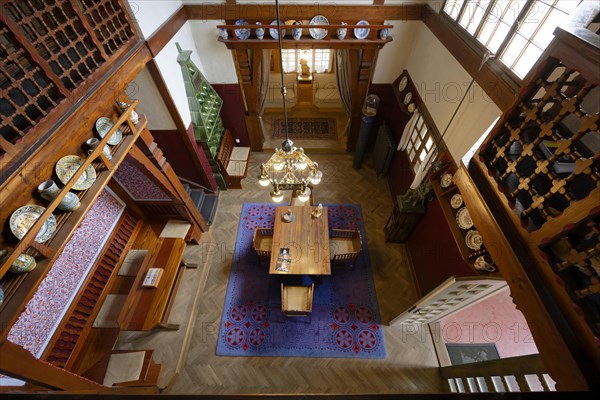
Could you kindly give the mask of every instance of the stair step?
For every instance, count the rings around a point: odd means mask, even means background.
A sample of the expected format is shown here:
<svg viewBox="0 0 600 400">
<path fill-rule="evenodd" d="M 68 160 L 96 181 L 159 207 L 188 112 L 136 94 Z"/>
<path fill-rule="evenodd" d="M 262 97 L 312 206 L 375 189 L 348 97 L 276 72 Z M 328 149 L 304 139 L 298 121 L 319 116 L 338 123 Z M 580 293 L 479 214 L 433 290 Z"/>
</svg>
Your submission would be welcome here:
<svg viewBox="0 0 600 400">
<path fill-rule="evenodd" d="M 186 192 L 189 196 L 191 193 L 191 189 L 190 185 L 186 183 L 182 183 L 182 185 L 186 191 Z"/>
<path fill-rule="evenodd" d="M 200 210 L 201 214 L 208 225 L 211 225 L 215 216 L 218 203 L 218 194 L 212 193 L 206 193 L 204 201 Z"/>
<path fill-rule="evenodd" d="M 198 209 L 199 210 L 200 210 L 204 203 L 206 194 L 203 190 L 199 189 L 190 189 L 189 192 L 191 198 Z"/>
</svg>

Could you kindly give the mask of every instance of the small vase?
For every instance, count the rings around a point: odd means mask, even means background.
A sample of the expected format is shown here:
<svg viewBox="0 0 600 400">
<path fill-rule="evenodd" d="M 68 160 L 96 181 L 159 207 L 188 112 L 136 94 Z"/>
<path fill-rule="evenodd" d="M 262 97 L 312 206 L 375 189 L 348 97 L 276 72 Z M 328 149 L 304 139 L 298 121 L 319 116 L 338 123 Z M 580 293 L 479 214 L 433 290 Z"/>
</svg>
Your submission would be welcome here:
<svg viewBox="0 0 600 400">
<path fill-rule="evenodd" d="M 347 28 L 337 28 L 336 30 L 336 34 L 339 40 L 343 40 L 346 36 L 347 32 Z M 348 25 L 347 23 L 343 22 L 341 22 L 340 25 Z"/>
<path fill-rule="evenodd" d="M 380 39 L 382 40 L 386 40 L 389 36 L 389 28 L 382 28 L 380 32 Z"/>
<path fill-rule="evenodd" d="M 83 145 L 87 155 L 90 155 L 95 149 L 99 145 L 100 141 L 96 138 L 89 138 Z M 113 159 L 112 158 L 112 154 L 109 146 L 105 145 L 103 149 L 104 156 L 109 160 Z"/>
<path fill-rule="evenodd" d="M 298 40 L 301 38 L 302 34 L 302 29 L 300 28 L 292 28 L 292 36 L 294 40 Z M 300 21 L 296 21 L 292 24 L 295 25 L 301 25 L 301 23 Z"/>
<path fill-rule="evenodd" d="M 136 109 L 132 109 L 132 110 L 129 117 L 130 121 L 135 125 L 139 122 L 139 116 L 135 110 Z M 130 104 L 120 101 L 122 102 L 118 102 L 119 107 L 120 107 L 123 112 L 129 108 Z"/>
<path fill-rule="evenodd" d="M 261 27 L 257 27 L 255 31 L 256 35 L 256 37 L 260 40 L 262 40 L 264 36 L 265 30 L 265 29 Z M 257 20 L 256 25 L 260 26 L 262 23 L 258 21 Z"/>
<path fill-rule="evenodd" d="M 38 191 L 40 194 L 40 196 L 46 200 L 51 201 L 55 199 L 60 192 L 60 190 L 53 180 L 48 180 L 41 183 L 38 187 Z M 68 192 L 59 204 L 58 207 L 59 210 L 68 211 L 73 211 L 80 207 L 80 202 L 78 196 L 73 193 Z"/>
<path fill-rule="evenodd" d="M 17 274 L 28 272 L 32 271 L 36 266 L 36 262 L 34 257 L 25 253 L 21 253 L 17 258 L 12 264 L 8 271 Z"/>
<path fill-rule="evenodd" d="M 219 37 L 224 40 L 227 40 L 228 38 L 228 33 L 226 29 L 224 28 L 219 28 Z"/>
</svg>

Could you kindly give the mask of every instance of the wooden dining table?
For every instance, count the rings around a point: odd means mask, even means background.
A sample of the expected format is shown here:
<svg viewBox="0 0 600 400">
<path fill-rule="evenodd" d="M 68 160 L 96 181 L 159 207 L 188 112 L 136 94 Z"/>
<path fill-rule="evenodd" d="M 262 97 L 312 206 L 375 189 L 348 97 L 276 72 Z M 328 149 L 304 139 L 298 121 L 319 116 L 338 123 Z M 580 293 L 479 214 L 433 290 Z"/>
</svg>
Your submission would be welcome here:
<svg viewBox="0 0 600 400">
<path fill-rule="evenodd" d="M 317 208 L 310 206 L 281 206 L 276 208 L 269 273 L 283 275 L 331 275 L 327 206 L 322 208 L 322 213 L 318 218 L 311 214 Z M 287 271 L 277 269 L 277 263 L 280 256 L 280 249 L 289 249 L 289 262 Z M 290 212 L 293 216 L 289 222 L 283 219 L 283 215 Z"/>
</svg>

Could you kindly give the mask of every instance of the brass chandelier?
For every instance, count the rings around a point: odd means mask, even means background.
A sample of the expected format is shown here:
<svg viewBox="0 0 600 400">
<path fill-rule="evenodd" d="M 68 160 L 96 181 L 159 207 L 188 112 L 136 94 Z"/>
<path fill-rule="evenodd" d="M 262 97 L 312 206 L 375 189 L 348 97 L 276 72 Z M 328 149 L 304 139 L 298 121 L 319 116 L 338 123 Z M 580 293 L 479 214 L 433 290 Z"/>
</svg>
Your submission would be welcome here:
<svg viewBox="0 0 600 400">
<path fill-rule="evenodd" d="M 284 122 L 286 139 L 283 141 L 281 149 L 276 148 L 274 153 L 269 160 L 261 165 L 259 180 L 259 184 L 264 187 L 272 185 L 273 189 L 271 193 L 271 197 L 274 202 L 280 202 L 284 199 L 281 190 L 297 190 L 298 201 L 305 202 L 310 198 L 311 190 L 308 186 L 310 184 L 316 185 L 320 183 L 323 174 L 319 169 L 317 163 L 312 161 L 304 152 L 302 148 L 295 147 L 289 137 L 287 113 L 286 100 L 286 89 L 284 79 L 284 74 L 282 57 L 280 56 L 281 92 L 283 100 Z M 278 46 L 280 54 L 282 54 L 281 24 L 279 12 L 279 2 L 276 0 L 276 15 L 278 34 Z"/>
</svg>

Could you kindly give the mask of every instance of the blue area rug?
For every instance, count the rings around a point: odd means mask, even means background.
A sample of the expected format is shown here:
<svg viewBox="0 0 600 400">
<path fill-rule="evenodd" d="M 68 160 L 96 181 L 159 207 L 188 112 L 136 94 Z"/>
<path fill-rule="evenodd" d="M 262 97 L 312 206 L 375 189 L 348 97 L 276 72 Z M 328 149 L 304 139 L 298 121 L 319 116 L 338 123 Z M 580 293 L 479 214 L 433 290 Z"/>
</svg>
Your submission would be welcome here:
<svg viewBox="0 0 600 400">
<path fill-rule="evenodd" d="M 327 204 L 330 228 L 353 229 L 357 227 L 361 230 L 363 251 L 358 259 L 354 269 L 342 266 L 332 266 L 332 276 L 316 277 L 272 276 L 268 274 L 268 265 L 259 265 L 259 259 L 252 247 L 252 236 L 256 227 L 273 227 L 276 204 L 247 203 L 243 205 L 236 243 L 233 262 L 227 290 L 217 346 L 216 354 L 227 356 L 279 356 L 369 358 L 386 358 L 386 350 L 371 268 L 360 206 L 350 205 Z M 280 279 L 288 279 L 315 284 L 312 318 L 310 324 L 303 318 L 287 318 L 285 322 L 281 313 Z"/>
</svg>

